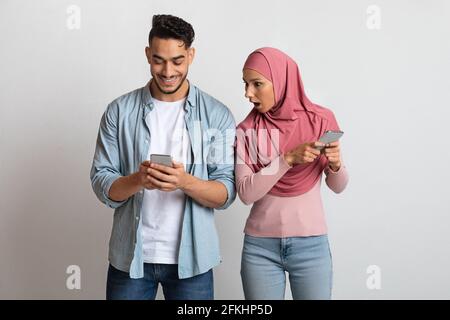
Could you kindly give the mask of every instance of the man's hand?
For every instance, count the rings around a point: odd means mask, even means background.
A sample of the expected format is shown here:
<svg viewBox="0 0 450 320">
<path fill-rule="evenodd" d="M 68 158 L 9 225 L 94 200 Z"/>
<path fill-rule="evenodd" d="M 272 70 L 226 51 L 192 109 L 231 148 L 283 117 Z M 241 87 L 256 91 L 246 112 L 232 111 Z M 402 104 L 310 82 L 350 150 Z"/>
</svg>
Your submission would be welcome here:
<svg viewBox="0 0 450 320">
<path fill-rule="evenodd" d="M 127 199 L 143 189 L 147 189 L 150 190 L 156 188 L 150 180 L 150 176 L 147 171 L 150 165 L 150 161 L 145 161 L 140 164 L 138 171 L 130 175 L 121 177 L 114 181 L 110 188 L 108 196 L 111 200 L 118 201 L 122 201 Z"/>
<path fill-rule="evenodd" d="M 161 165 L 152 162 L 147 170 L 150 183 L 157 189 L 163 191 L 170 192 L 178 189 L 183 191 L 188 196 L 203 206 L 211 208 L 217 208 L 223 205 L 227 199 L 228 193 L 224 184 L 217 181 L 202 180 L 190 174 L 185 172 L 184 164 L 173 161 L 173 167 Z"/>
<path fill-rule="evenodd" d="M 147 160 L 148 161 L 145 161 L 140 164 L 139 171 L 136 173 L 137 175 L 138 184 L 142 187 L 146 189 L 151 190 L 156 188 L 153 184 L 150 179 L 151 177 L 148 173 L 149 167 L 150 169 L 151 162 Z"/>
<path fill-rule="evenodd" d="M 186 173 L 184 168 L 184 164 L 173 161 L 173 167 L 169 167 L 167 166 L 154 163 L 150 163 L 149 167 L 147 168 L 148 178 L 149 181 L 154 188 L 167 192 L 172 191 L 179 189 L 183 190 L 189 182 L 190 175 Z"/>
</svg>

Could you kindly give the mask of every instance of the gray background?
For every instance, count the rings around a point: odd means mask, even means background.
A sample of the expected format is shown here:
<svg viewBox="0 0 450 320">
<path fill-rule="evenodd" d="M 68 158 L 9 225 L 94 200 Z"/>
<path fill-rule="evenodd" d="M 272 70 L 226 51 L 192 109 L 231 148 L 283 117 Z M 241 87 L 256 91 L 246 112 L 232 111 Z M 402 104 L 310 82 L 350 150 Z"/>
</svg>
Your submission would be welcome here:
<svg viewBox="0 0 450 320">
<path fill-rule="evenodd" d="M 149 80 L 149 69 L 144 55 L 152 14 L 169 13 L 181 16 L 194 25 L 196 36 L 197 55 L 188 75 L 191 81 L 229 106 L 239 122 L 252 108 L 244 98 L 241 71 L 244 60 L 253 49 L 266 45 L 281 48 L 298 61 L 307 93 L 313 101 L 333 109 L 345 134 L 342 140 L 343 156 L 350 173 L 350 182 L 344 193 L 335 196 L 326 186 L 322 188 L 334 261 L 334 299 L 446 299 L 450 299 L 449 215 L 448 186 L 450 157 L 447 126 L 449 115 L 450 2 L 445 0 L 347 1 L 276 1 L 190 1 L 34 1 L 0 0 L 0 299 L 24 298 L 103 299 L 105 290 L 107 250 L 113 212 L 96 199 L 90 185 L 89 172 L 100 118 L 108 103 L 116 97 L 143 85 Z M 239 272 L 244 224 L 250 208 L 237 200 L 228 210 L 217 213 L 216 222 L 221 239 L 223 262 L 215 271 L 215 291 L 217 299 L 243 299 Z M 81 290 L 68 290 L 66 269 L 70 264 L 81 267 Z M 381 270 L 381 290 L 369 290 L 366 285 L 368 265 L 378 265 Z M 81 29 L 68 30 L 66 8 L 72 4 L 81 7 Z M 381 10 L 381 30 L 371 30 L 366 26 L 368 5 L 377 5 Z"/>
</svg>

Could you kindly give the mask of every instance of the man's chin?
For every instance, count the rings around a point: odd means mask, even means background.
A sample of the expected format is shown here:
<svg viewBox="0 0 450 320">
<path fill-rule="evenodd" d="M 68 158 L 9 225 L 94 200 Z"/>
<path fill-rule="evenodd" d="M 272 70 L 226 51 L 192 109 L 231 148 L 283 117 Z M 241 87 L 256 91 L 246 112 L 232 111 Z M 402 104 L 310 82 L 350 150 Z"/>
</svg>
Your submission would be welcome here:
<svg viewBox="0 0 450 320">
<path fill-rule="evenodd" d="M 182 86 L 182 82 L 173 85 L 167 86 L 162 84 L 157 81 L 156 82 L 157 86 L 160 92 L 164 94 L 173 94 L 177 92 L 181 87 Z"/>
<path fill-rule="evenodd" d="M 166 94 L 164 95 L 168 95 L 176 93 L 178 90 L 178 88 L 175 89 L 170 91 L 162 90 L 160 88 L 161 93 Z"/>
</svg>

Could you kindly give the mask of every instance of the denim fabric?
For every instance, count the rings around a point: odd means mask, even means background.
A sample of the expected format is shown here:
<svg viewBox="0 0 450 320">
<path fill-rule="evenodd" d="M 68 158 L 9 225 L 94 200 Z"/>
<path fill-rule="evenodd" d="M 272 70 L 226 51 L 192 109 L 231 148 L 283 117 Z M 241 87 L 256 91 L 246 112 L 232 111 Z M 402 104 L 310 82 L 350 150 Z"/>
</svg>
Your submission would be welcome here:
<svg viewBox="0 0 450 320">
<path fill-rule="evenodd" d="M 255 237 L 245 234 L 241 264 L 241 275 L 245 298 L 251 300 L 263 300 L 267 299 L 276 300 L 285 299 L 286 273 L 288 273 L 292 296 L 296 300 L 303 299 L 326 300 L 331 299 L 332 283 L 332 259 L 327 235 L 302 237 L 274 238 Z"/>
<path fill-rule="evenodd" d="M 154 300 L 158 289 L 158 284 L 161 284 L 164 296 L 166 300 L 210 300 L 214 299 L 213 279 L 213 273 L 212 269 L 202 274 L 185 279 L 179 279 L 177 265 L 171 264 L 150 264 L 144 263 L 144 278 L 134 279 L 129 277 L 128 273 L 119 270 L 110 265 L 108 270 L 107 287 L 106 294 L 107 300 Z"/>
</svg>

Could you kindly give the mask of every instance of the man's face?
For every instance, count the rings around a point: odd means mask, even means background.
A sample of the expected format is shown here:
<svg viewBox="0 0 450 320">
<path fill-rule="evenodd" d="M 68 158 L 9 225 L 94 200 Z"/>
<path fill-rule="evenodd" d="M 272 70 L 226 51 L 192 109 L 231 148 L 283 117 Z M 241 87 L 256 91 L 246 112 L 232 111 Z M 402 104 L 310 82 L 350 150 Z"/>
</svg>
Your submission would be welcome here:
<svg viewBox="0 0 450 320">
<path fill-rule="evenodd" d="M 195 51 L 193 47 L 187 49 L 182 41 L 174 39 L 162 39 L 156 37 L 152 39 L 150 46 L 145 49 L 148 62 L 151 67 L 151 73 L 157 88 L 161 93 L 169 95 L 175 93 L 181 87 L 187 76 L 189 67 L 193 60 Z"/>
</svg>

